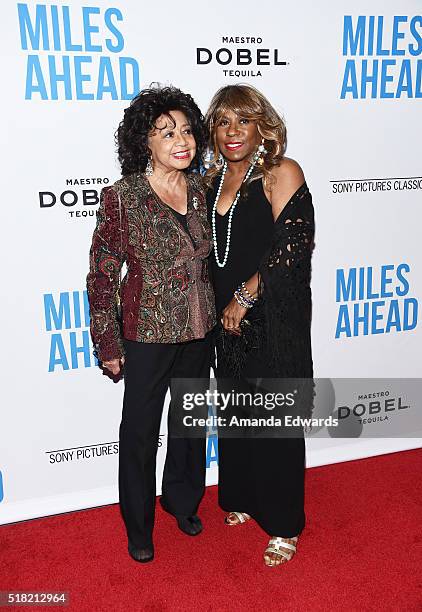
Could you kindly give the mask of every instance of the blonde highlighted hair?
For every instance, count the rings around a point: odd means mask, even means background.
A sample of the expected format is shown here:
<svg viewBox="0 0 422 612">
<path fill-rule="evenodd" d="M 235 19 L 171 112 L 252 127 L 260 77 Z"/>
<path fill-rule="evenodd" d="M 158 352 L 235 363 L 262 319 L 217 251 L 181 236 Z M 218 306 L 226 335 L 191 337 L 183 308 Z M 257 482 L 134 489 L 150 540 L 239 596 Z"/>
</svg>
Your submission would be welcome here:
<svg viewBox="0 0 422 612">
<path fill-rule="evenodd" d="M 264 176 L 264 182 L 270 182 L 270 172 L 273 167 L 279 165 L 285 153 L 287 142 L 286 126 L 283 119 L 260 91 L 250 85 L 242 84 L 224 86 L 219 89 L 213 97 L 205 118 L 209 135 L 209 148 L 213 151 L 214 161 L 219 158 L 220 152 L 216 140 L 216 128 L 220 120 L 229 109 L 239 116 L 256 122 L 258 132 L 264 140 L 264 144 L 267 151 L 263 165 L 256 167 L 251 176 L 250 181 Z M 213 179 L 218 173 L 220 169 L 214 162 L 206 173 L 207 182 L 211 183 Z"/>
</svg>

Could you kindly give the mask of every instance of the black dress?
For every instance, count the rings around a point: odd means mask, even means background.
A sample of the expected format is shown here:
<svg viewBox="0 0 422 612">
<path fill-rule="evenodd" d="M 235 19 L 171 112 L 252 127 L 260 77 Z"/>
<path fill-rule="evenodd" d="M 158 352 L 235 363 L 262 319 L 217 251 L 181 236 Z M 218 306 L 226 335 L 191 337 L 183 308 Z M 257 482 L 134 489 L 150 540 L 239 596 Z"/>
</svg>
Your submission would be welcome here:
<svg viewBox="0 0 422 612">
<path fill-rule="evenodd" d="M 217 267 L 213 251 L 210 256 L 211 275 L 215 291 L 218 321 L 240 283 L 248 280 L 255 272 L 260 271 L 260 298 L 257 305 L 250 309 L 246 316 L 248 323 L 241 337 L 226 334 L 220 325 L 216 333 L 217 362 L 216 373 L 218 385 L 220 380 L 235 379 L 238 391 L 253 387 L 255 381 L 262 378 L 311 377 L 313 373 L 310 338 L 310 260 L 313 242 L 313 209 L 310 195 L 305 183 L 298 189 L 274 223 L 271 206 L 265 195 L 261 178 L 249 183 L 245 196 L 240 198 L 232 218 L 231 239 L 228 260 L 224 268 Z M 305 446 L 302 429 L 292 437 L 259 437 L 247 434 L 238 438 L 220 436 L 219 441 L 219 504 L 226 511 L 238 511 L 248 513 L 270 536 L 295 537 L 301 532 L 305 524 L 304 493 Z M 216 213 L 216 226 L 219 260 L 223 259 L 227 236 L 228 214 L 222 216 Z M 209 220 L 220 180 L 218 176 L 207 197 Z M 311 409 L 311 396 L 305 394 L 308 414 Z"/>
</svg>

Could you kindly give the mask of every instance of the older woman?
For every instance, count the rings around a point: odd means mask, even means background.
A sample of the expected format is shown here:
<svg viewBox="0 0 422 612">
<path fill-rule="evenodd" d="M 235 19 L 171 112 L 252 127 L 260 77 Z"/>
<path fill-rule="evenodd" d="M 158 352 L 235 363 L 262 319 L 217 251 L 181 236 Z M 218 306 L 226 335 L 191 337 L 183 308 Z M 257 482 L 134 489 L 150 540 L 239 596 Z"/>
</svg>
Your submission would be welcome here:
<svg viewBox="0 0 422 612">
<path fill-rule="evenodd" d="M 219 90 L 212 100 L 207 117 L 215 163 L 207 173 L 212 189 L 208 193 L 209 217 L 213 227 L 214 251 L 211 257 L 217 312 L 222 324 L 217 344 L 217 377 L 225 384 L 224 379 L 235 379 L 235 389 L 243 392 L 258 388 L 264 379 L 277 379 L 282 386 L 286 378 L 301 378 L 306 380 L 299 386 L 302 412 L 311 408 L 312 386 L 305 383 L 312 378 L 310 330 L 311 299 L 310 288 L 310 265 L 314 226 L 312 200 L 299 164 L 285 156 L 286 132 L 282 119 L 262 94 L 249 85 L 229 85 Z M 281 428 L 265 438 L 256 431 L 245 431 L 242 437 L 220 437 L 219 442 L 219 503 L 228 512 L 226 524 L 239 525 L 252 518 L 271 536 L 263 557 L 267 565 L 274 566 L 291 559 L 296 550 L 297 539 L 305 524 L 304 503 L 304 462 L 305 448 L 301 427 L 293 431 Z"/>
<path fill-rule="evenodd" d="M 153 534 L 156 487 L 155 479 L 156 457 L 164 401 L 171 377 L 208 377 L 210 357 L 209 332 L 215 324 L 214 298 L 208 278 L 207 257 L 211 249 L 211 235 L 206 212 L 205 197 L 196 171 L 206 141 L 202 115 L 192 97 L 173 87 L 144 89 L 131 103 L 117 131 L 118 149 L 123 178 L 103 190 L 90 255 L 90 270 L 87 280 L 93 341 L 103 366 L 116 376 L 124 364 L 125 394 L 120 432 L 119 471 L 120 505 L 127 532 L 129 553 L 134 560 L 145 563 L 154 557 Z M 204 439 L 189 440 L 169 437 L 162 484 L 162 507 L 176 518 L 180 529 L 191 536 L 200 533 L 202 526 L 196 512 L 203 493 L 205 480 Z M 122 329 L 117 315 L 116 302 L 120 297 L 122 306 Z M 121 268 L 125 261 L 128 271 L 120 284 Z"/>
</svg>

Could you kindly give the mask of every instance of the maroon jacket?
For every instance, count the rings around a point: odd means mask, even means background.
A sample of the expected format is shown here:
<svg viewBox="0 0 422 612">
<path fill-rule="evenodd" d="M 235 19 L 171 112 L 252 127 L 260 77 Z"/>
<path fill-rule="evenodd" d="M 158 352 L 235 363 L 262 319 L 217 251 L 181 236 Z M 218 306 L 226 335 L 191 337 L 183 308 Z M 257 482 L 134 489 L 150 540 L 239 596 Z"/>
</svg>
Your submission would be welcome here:
<svg viewBox="0 0 422 612">
<path fill-rule="evenodd" d="M 187 224 L 195 245 L 168 206 L 159 199 L 143 174 L 137 173 L 124 177 L 102 191 L 90 253 L 90 271 L 87 278 L 87 285 L 91 319 L 91 332 L 95 348 L 101 361 L 106 361 L 123 356 L 122 335 L 125 339 L 150 343 L 176 343 L 204 337 L 215 324 L 215 309 L 213 293 L 209 279 L 207 258 L 211 249 L 211 230 L 208 224 L 205 199 L 200 176 L 186 175 L 188 186 L 188 201 Z M 120 272 L 124 261 L 128 269 L 121 283 L 120 293 L 122 305 L 123 321 L 121 333 L 116 308 Z"/>
</svg>

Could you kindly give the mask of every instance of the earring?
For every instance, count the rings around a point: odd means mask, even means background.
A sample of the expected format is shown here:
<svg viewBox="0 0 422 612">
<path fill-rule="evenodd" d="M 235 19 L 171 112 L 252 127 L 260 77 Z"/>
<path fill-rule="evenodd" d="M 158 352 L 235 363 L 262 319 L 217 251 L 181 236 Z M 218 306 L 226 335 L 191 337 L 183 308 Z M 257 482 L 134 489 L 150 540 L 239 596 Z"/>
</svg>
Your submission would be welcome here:
<svg viewBox="0 0 422 612">
<path fill-rule="evenodd" d="M 153 172 L 153 168 L 151 156 L 150 158 L 149 156 L 148 161 L 145 170 L 145 175 L 148 177 L 152 176 Z"/>
<path fill-rule="evenodd" d="M 265 140 L 266 139 L 262 138 L 261 143 L 253 157 L 252 164 L 254 166 L 258 164 L 259 165 L 263 165 L 264 163 L 264 158 L 265 156 L 268 152 L 264 145 Z"/>
<path fill-rule="evenodd" d="M 215 160 L 215 165 L 219 168 L 221 168 L 222 167 L 224 163 L 224 159 L 220 151 L 219 157 Z"/>
<path fill-rule="evenodd" d="M 213 159 L 213 154 L 212 150 L 208 148 L 203 156 L 203 165 L 206 170 L 207 170 L 211 167 Z"/>
</svg>

